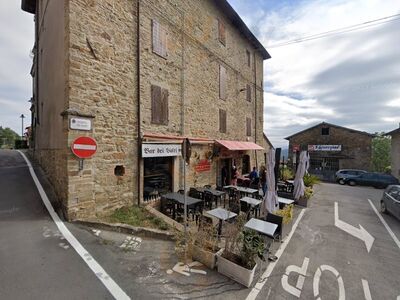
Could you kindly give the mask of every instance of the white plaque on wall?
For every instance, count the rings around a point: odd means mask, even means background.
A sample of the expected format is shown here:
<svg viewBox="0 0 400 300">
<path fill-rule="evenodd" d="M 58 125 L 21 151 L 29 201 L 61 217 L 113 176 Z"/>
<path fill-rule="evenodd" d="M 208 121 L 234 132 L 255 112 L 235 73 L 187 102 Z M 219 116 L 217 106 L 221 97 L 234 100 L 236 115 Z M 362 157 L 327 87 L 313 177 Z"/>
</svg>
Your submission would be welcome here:
<svg viewBox="0 0 400 300">
<path fill-rule="evenodd" d="M 91 120 L 89 119 L 75 117 L 71 117 L 73 118 L 70 118 L 70 129 L 78 130 L 89 131 L 92 129 L 91 122 Z"/>
</svg>

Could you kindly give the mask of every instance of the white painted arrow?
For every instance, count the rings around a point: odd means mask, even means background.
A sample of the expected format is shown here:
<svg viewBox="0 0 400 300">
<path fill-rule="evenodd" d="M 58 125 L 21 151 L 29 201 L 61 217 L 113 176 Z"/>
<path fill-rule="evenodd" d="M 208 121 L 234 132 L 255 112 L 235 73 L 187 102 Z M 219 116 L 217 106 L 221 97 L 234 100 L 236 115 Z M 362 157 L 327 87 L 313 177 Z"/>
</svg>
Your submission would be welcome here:
<svg viewBox="0 0 400 300">
<path fill-rule="evenodd" d="M 370 234 L 359 224 L 360 229 L 349 224 L 344 222 L 344 221 L 339 220 L 338 209 L 338 204 L 339 203 L 335 202 L 335 223 L 334 221 L 335 226 L 353 236 L 365 242 L 366 247 L 368 252 L 369 253 L 375 239 L 371 234 Z"/>
</svg>

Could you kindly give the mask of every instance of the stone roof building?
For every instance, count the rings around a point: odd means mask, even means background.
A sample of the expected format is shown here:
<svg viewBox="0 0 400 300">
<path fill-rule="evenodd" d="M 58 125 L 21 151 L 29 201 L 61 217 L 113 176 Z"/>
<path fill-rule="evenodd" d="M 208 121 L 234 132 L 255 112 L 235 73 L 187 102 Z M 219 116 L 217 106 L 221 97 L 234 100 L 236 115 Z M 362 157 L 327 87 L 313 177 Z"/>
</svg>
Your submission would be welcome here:
<svg viewBox="0 0 400 300">
<path fill-rule="evenodd" d="M 32 128 L 34 137 L 33 150 L 35 157 L 47 171 L 68 219 L 89 218 L 108 213 L 115 208 L 141 202 L 164 191 L 183 188 L 182 161 L 177 156 L 147 155 L 152 151 L 178 151 L 183 138 L 189 137 L 193 145 L 188 177 L 188 185 L 221 184 L 220 170 L 224 164 L 229 168 L 234 164 L 240 167 L 244 174 L 253 165 L 262 163 L 267 149 L 256 151 L 263 142 L 263 61 L 271 57 L 226 0 L 170 0 L 120 0 L 86 0 L 66 1 L 22 0 L 22 9 L 35 15 L 35 32 L 34 61 L 31 72 L 33 77 Z M 70 149 L 71 144 L 78 136 L 90 136 L 97 140 L 97 153 L 81 165 Z M 226 148 L 226 140 L 240 142 L 238 147 Z M 144 146 L 147 152 L 143 155 Z"/>
<path fill-rule="evenodd" d="M 386 134 L 391 136 L 391 169 L 392 175 L 399 179 L 400 179 L 400 128 L 398 128 Z"/>
<path fill-rule="evenodd" d="M 295 163 L 300 151 L 304 150 L 309 151 L 310 157 L 310 164 L 309 173 L 319 175 L 325 180 L 334 180 L 334 174 L 340 169 L 356 169 L 371 170 L 372 142 L 373 135 L 366 132 L 356 130 L 324 122 L 323 122 L 285 138 L 289 141 L 289 158 L 292 157 L 292 162 Z"/>
</svg>

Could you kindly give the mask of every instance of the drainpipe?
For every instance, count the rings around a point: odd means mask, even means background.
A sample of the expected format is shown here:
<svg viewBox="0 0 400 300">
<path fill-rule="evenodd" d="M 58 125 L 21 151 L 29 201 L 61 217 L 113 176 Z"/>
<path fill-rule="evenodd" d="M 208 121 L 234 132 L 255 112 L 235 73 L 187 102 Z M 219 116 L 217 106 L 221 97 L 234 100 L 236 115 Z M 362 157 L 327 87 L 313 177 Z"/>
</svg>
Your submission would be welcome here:
<svg viewBox="0 0 400 300">
<path fill-rule="evenodd" d="M 140 205 L 141 193 L 141 148 L 142 144 L 141 129 L 141 98 L 140 100 L 141 95 L 140 88 L 141 88 L 140 73 L 140 0 L 137 0 L 136 4 L 137 6 L 137 63 L 137 102 L 137 185 L 138 205 Z"/>
<path fill-rule="evenodd" d="M 255 100 L 255 122 L 255 143 L 257 143 L 257 82 L 256 57 L 256 52 L 254 52 L 254 57 L 253 61 L 254 67 L 254 86 L 255 94 L 254 98 Z M 254 150 L 255 153 L 256 167 L 258 170 L 258 163 L 257 150 Z"/>
<path fill-rule="evenodd" d="M 32 130 L 34 127 L 34 132 L 31 133 L 34 135 L 33 148 L 33 158 L 34 156 L 35 158 L 37 145 L 36 146 L 37 140 L 37 125 L 39 125 L 40 120 L 38 119 L 39 103 L 39 60 L 40 62 L 39 53 L 40 53 L 39 48 L 39 14 L 40 12 L 38 2 L 36 5 L 35 26 L 35 42 L 36 46 L 35 61 L 36 64 L 35 69 L 35 93 L 35 107 L 36 121 L 35 126 L 32 126 Z"/>
</svg>

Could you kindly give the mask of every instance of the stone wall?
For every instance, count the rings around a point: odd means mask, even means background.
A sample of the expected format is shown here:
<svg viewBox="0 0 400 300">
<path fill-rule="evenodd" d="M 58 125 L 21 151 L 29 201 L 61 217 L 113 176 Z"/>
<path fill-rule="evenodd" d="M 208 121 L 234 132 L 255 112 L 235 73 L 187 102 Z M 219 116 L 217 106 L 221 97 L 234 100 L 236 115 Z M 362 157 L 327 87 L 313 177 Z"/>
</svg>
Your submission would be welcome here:
<svg viewBox="0 0 400 300">
<path fill-rule="evenodd" d="M 305 131 L 291 138 L 289 144 L 289 154 L 293 153 L 293 145 L 300 145 L 302 150 L 307 150 L 308 145 L 342 145 L 342 151 L 338 152 L 310 152 L 310 156 L 316 155 L 323 156 L 339 155 L 348 157 L 348 159 L 339 159 L 339 169 L 348 168 L 370 170 L 371 168 L 371 147 L 372 137 L 358 132 L 332 126 L 327 126 L 331 129 L 329 135 L 321 135 L 321 131 L 322 127 L 326 126 L 322 124 L 318 126 Z"/>
<path fill-rule="evenodd" d="M 399 132 L 392 135 L 391 146 L 391 161 L 392 175 L 400 179 L 400 132 Z"/>
</svg>

